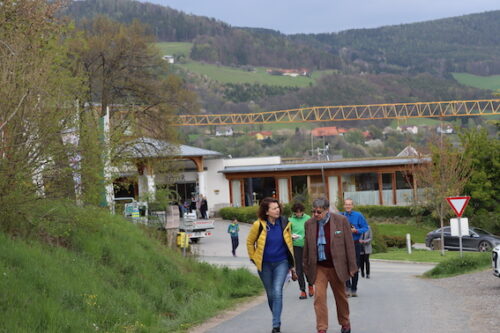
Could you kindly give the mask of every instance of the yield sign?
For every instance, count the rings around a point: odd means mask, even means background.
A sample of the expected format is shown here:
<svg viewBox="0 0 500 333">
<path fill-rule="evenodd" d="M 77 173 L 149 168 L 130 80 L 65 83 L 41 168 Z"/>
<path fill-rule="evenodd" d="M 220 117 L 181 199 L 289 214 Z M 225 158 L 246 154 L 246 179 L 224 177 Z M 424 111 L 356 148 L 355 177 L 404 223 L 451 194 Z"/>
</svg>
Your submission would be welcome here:
<svg viewBox="0 0 500 333">
<path fill-rule="evenodd" d="M 458 217 L 461 217 L 471 197 L 469 196 L 464 196 L 460 197 L 447 197 L 446 199 L 455 212 Z"/>
</svg>

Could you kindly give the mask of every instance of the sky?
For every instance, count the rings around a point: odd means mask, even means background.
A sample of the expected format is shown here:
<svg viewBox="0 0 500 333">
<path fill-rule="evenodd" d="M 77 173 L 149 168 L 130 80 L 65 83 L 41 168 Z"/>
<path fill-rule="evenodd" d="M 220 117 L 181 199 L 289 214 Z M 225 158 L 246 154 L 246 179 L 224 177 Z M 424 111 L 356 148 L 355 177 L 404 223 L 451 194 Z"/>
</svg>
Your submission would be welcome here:
<svg viewBox="0 0 500 333">
<path fill-rule="evenodd" d="M 368 28 L 417 22 L 494 10 L 500 10 L 500 0 L 141 0 L 167 6 L 191 14 L 215 18 L 233 26 L 244 27 L 257 27 L 274 29 L 286 34 L 336 32 L 351 29 Z"/>
</svg>

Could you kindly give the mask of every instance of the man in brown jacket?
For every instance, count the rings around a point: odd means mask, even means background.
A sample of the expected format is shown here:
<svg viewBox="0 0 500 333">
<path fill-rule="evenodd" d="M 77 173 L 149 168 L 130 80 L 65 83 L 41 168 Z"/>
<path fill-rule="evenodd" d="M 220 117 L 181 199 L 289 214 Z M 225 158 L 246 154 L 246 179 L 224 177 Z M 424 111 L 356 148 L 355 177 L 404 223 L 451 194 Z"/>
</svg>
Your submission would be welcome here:
<svg viewBox="0 0 500 333">
<path fill-rule="evenodd" d="M 303 267 L 308 280 L 315 285 L 315 294 L 314 307 L 316 315 L 317 333 L 325 333 L 328 328 L 327 289 L 329 283 L 333 291 L 336 305 L 338 322 L 341 326 L 341 333 L 351 333 L 351 327 L 349 317 L 349 307 L 347 295 L 345 289 L 345 282 L 358 271 L 354 246 L 350 225 L 344 216 L 330 212 L 328 199 L 324 198 L 318 198 L 313 201 L 313 217 L 305 223 L 305 241 L 303 253 Z"/>
</svg>

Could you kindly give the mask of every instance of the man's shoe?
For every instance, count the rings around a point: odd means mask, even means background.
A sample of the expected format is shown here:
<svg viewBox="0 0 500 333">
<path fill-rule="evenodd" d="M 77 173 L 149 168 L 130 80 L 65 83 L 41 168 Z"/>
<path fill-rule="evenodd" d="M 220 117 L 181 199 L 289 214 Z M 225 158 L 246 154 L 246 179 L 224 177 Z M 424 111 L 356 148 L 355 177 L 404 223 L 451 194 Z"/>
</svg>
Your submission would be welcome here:
<svg viewBox="0 0 500 333">
<path fill-rule="evenodd" d="M 305 291 L 301 291 L 299 298 L 300 299 L 307 299 L 307 295 L 306 295 Z"/>
<path fill-rule="evenodd" d="M 273 328 L 271 333 L 279 333 L 280 331 L 280 327 L 275 327 Z"/>
<path fill-rule="evenodd" d="M 367 279 L 370 279 L 370 275 L 368 273 L 366 276 Z"/>
<path fill-rule="evenodd" d="M 365 273 L 363 272 L 361 272 L 361 277 L 364 278 L 365 277 Z"/>
<path fill-rule="evenodd" d="M 313 297 L 314 295 L 314 287 L 310 285 L 308 287 L 308 291 L 309 297 Z"/>
<path fill-rule="evenodd" d="M 341 333 L 351 333 L 351 328 L 349 327 L 341 327 Z"/>
<path fill-rule="evenodd" d="M 351 296 L 354 297 L 358 297 L 357 292 L 358 291 L 351 291 Z"/>
</svg>

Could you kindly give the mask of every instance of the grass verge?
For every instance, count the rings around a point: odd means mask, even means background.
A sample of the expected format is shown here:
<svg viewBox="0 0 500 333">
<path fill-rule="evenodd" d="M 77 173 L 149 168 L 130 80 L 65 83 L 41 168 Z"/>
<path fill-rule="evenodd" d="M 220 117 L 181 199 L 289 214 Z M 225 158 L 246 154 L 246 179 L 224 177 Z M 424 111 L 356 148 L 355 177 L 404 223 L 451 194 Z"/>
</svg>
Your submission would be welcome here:
<svg viewBox="0 0 500 333">
<path fill-rule="evenodd" d="M 459 251 L 445 251 L 445 255 L 443 257 L 440 251 L 434 251 L 417 249 L 413 249 L 411 254 L 408 254 L 407 249 L 388 248 L 388 252 L 372 254 L 369 258 L 377 259 L 392 260 L 414 262 L 418 262 L 439 263 L 448 260 L 448 259 L 460 257 Z M 474 252 L 468 252 L 464 254 L 470 257 L 481 257 L 484 253 Z"/>
<path fill-rule="evenodd" d="M 91 207 L 79 208 L 67 202 L 39 201 L 27 210 L 23 221 L 19 221 L 19 227 L 15 237 L 0 231 L 0 318 L 0 332 L 184 332 L 190 327 L 200 323 L 242 300 L 260 293 L 261 285 L 257 277 L 246 270 L 221 269 L 205 263 L 200 263 L 192 258 L 183 258 L 177 250 L 164 247 L 158 240 L 147 237 L 141 229 L 118 216 L 111 216 L 107 211 Z"/>
<path fill-rule="evenodd" d="M 454 276 L 463 274 L 482 270 L 488 268 L 491 264 L 491 253 L 465 253 L 463 257 L 457 256 L 447 258 L 443 260 L 437 265 L 432 269 L 424 274 L 425 277 L 432 278 L 441 278 Z"/>
<path fill-rule="evenodd" d="M 392 236 L 405 237 L 408 232 L 411 236 L 412 240 L 417 243 L 424 243 L 427 233 L 435 229 L 436 228 L 423 225 L 399 224 L 385 224 L 381 223 L 377 224 L 378 230 L 382 235 Z"/>
</svg>

